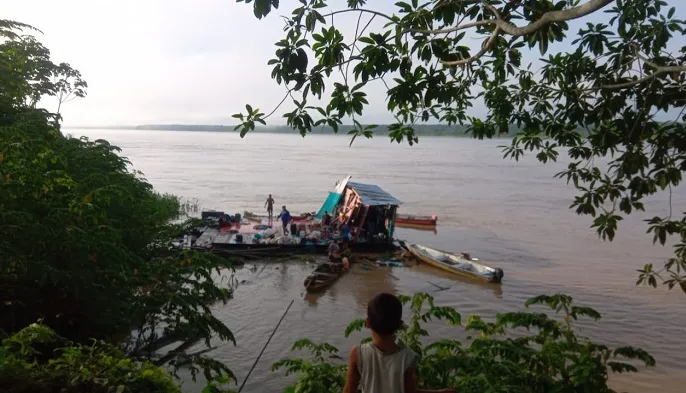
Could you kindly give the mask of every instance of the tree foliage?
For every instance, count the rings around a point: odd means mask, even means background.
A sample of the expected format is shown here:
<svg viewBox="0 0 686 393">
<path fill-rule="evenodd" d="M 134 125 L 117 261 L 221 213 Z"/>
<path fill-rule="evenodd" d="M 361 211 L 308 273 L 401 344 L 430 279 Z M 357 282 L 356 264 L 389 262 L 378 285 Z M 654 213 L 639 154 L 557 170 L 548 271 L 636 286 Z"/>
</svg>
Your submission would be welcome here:
<svg viewBox="0 0 686 393">
<path fill-rule="evenodd" d="M 675 16 L 676 9 L 663 0 L 414 0 L 394 3 L 393 13 L 381 13 L 365 0 L 350 0 L 344 5 L 323 0 L 300 0 L 301 4 L 285 17 L 285 37 L 276 43 L 275 57 L 267 62 L 272 68 L 271 78 L 287 87 L 282 103 L 290 99 L 295 109 L 284 115 L 287 125 L 305 135 L 323 124 L 336 130 L 344 120 L 353 124 L 352 138 L 373 136 L 375 126 L 359 122 L 369 104 L 366 91 L 373 83 L 385 86 L 387 107 L 396 122 L 387 128 L 391 141 L 417 143 L 414 124 L 430 122 L 464 125 L 475 139 L 490 138 L 520 129 L 503 151 L 505 158 L 519 159 L 525 154 L 533 154 L 542 163 L 557 160 L 561 153 L 570 157 L 567 169 L 555 175 L 574 185 L 579 193 L 570 207 L 580 214 L 592 217 L 592 226 L 603 240 L 612 241 L 624 216 L 643 209 L 644 198 L 662 191 L 669 193 L 681 182 L 686 166 L 686 91 L 686 46 L 682 46 L 686 23 Z M 686 292 L 683 271 L 686 267 L 686 214 L 672 209 L 670 199 L 669 214 L 646 220 L 656 244 L 677 243 L 674 257 L 666 262 L 664 269 L 654 270 L 651 264 L 642 269 L 639 281 L 656 286 L 659 278 L 670 288 L 678 285 Z M 250 105 L 246 112 L 233 115 L 241 122 L 236 127 L 244 135 L 277 111 L 267 114 Z M 278 0 L 238 0 L 252 5 L 259 19 L 279 8 Z M 344 31 L 335 23 L 345 14 L 358 16 L 355 30 Z M 470 115 L 470 110 L 477 102 L 483 103 L 488 113 L 482 117 Z M 574 35 L 570 22 L 586 22 Z M 471 48 L 474 37 L 482 40 L 479 47 Z M 539 57 L 537 61 L 527 62 L 524 57 Z M 369 27 L 381 20 L 383 27 Z"/>
<path fill-rule="evenodd" d="M 572 322 L 584 316 L 597 320 L 601 317 L 595 310 L 574 305 L 571 297 L 561 294 L 539 296 L 528 301 L 527 306 L 546 304 L 561 320 L 540 312 L 511 312 L 500 314 L 491 322 L 471 314 L 462 326 L 460 315 L 455 309 L 435 305 L 430 295 L 420 293 L 410 297 L 402 297 L 403 303 L 408 304 L 411 311 L 409 321 L 398 336 L 401 343 L 417 352 L 421 357 L 417 369 L 420 388 L 437 389 L 451 386 L 463 393 L 536 392 L 614 392 L 606 384 L 611 373 L 637 372 L 639 363 L 649 366 L 655 366 L 655 360 L 643 350 L 630 347 L 610 348 L 579 336 L 574 331 Z M 285 389 L 289 393 L 340 392 L 345 382 L 346 365 L 337 361 L 337 348 L 327 344 L 317 344 L 305 339 L 297 342 L 291 350 L 310 350 L 312 357 L 305 359 L 288 359 L 277 362 L 272 369 L 285 368 L 287 374 L 297 373 L 300 377 L 295 385 Z M 449 338 L 427 343 L 428 332 L 424 324 L 430 320 L 446 321 L 451 326 L 461 326 L 469 337 L 465 343 Z M 350 324 L 346 331 L 346 336 L 365 327 L 360 319 Z"/>
<path fill-rule="evenodd" d="M 78 72 L 65 63 L 52 63 L 49 51 L 34 37 L 23 33 L 36 30 L 22 23 L 0 20 L 0 229 L 0 332 L 12 334 L 39 320 L 58 335 L 79 345 L 95 340 L 107 342 L 122 349 L 132 360 L 147 360 L 190 368 L 194 374 L 202 369 L 208 379 L 216 375 L 233 376 L 225 365 L 196 354 L 186 355 L 184 350 L 203 339 L 208 347 L 212 337 L 235 342 L 230 329 L 212 313 L 211 305 L 217 302 L 227 302 L 232 294 L 227 270 L 230 266 L 225 260 L 189 252 L 181 254 L 171 246 L 171 240 L 194 223 L 169 224 L 180 212 L 180 202 L 175 196 L 158 194 L 127 159 L 118 154 L 120 149 L 104 140 L 76 139 L 61 134 L 59 114 L 37 108 L 37 103 L 45 96 L 59 97 L 60 102 L 85 95 L 85 83 Z M 157 355 L 157 349 L 178 342 L 185 343 L 165 357 Z M 62 355 L 86 356 L 87 348 L 76 346 Z"/>
<path fill-rule="evenodd" d="M 127 357 L 117 348 L 105 342 L 96 341 L 88 345 L 73 344 L 44 325 L 32 324 L 3 340 L 0 349 L 0 385 L 6 393 L 29 393 L 45 391 L 57 391 L 69 393 L 112 393 L 157 392 L 180 393 L 180 390 L 168 373 L 149 362 L 139 363 Z"/>
</svg>

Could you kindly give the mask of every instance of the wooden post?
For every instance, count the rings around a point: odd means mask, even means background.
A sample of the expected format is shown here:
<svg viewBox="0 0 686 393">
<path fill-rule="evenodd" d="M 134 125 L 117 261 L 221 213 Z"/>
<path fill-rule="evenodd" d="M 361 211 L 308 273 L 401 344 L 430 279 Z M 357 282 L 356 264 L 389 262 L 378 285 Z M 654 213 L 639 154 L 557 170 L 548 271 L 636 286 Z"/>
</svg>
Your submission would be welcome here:
<svg viewBox="0 0 686 393">
<path fill-rule="evenodd" d="M 388 236 L 388 243 L 392 243 L 393 239 L 394 229 L 394 225 L 396 217 L 397 206 L 392 206 L 391 209 L 391 217 L 389 221 Z"/>
</svg>

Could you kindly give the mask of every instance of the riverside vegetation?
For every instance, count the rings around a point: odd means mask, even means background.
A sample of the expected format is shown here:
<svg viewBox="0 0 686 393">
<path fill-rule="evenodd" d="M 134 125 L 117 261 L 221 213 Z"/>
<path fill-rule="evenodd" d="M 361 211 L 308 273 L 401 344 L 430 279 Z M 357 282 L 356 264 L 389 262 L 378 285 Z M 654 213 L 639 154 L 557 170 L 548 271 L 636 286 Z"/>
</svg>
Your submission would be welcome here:
<svg viewBox="0 0 686 393">
<path fill-rule="evenodd" d="M 3 19 L 0 24 L 0 224 L 4 232 L 0 242 L 0 303 L 4 336 L 0 350 L 0 386 L 9 391 L 131 392 L 180 390 L 172 376 L 158 366 L 167 363 L 204 372 L 208 392 L 224 390 L 235 379 L 228 368 L 201 355 L 182 351 L 194 342 L 215 337 L 232 342 L 231 330 L 213 315 L 210 305 L 231 299 L 230 285 L 220 280 L 226 271 L 225 261 L 187 252 L 180 258 L 168 246 L 170 238 L 193 223 L 169 224 L 180 208 L 177 198 L 158 194 L 107 141 L 67 138 L 60 133 L 60 115 L 36 107 L 42 96 L 56 97 L 60 105 L 73 97 L 85 97 L 86 82 L 67 64 L 53 64 L 48 50 L 29 34 L 32 27 Z M 295 111 L 285 115 L 288 125 L 306 134 L 316 122 L 336 128 L 345 115 L 352 117 L 355 136 L 372 137 L 374 126 L 363 126 L 356 120 L 366 103 L 364 85 L 398 70 L 397 86 L 389 90 L 389 108 L 399 119 L 388 132 L 394 140 L 416 142 L 411 123 L 442 113 L 446 122 L 469 120 L 475 137 L 492 137 L 514 121 L 525 125 L 523 134 L 513 139 L 508 153 L 517 157 L 525 150 L 538 150 L 541 161 L 556 159 L 558 147 L 569 147 L 580 161 L 618 151 L 617 173 L 607 178 L 594 166 L 575 165 L 568 173 L 578 187 L 591 183 L 577 202 L 581 213 L 594 214 L 607 199 L 627 213 L 641 207 L 640 198 L 678 183 L 684 166 L 682 125 L 652 122 L 646 108 L 677 103 L 683 78 L 677 57 L 659 57 L 669 39 L 683 24 L 662 13 L 659 1 L 625 1 L 615 10 L 621 38 L 631 34 L 637 46 L 619 44 L 602 26 L 591 26 L 579 45 L 597 55 L 652 56 L 645 68 L 655 70 L 649 90 L 642 81 L 593 76 L 611 67 L 576 52 L 555 55 L 540 82 L 519 68 L 520 49 L 527 42 L 545 52 L 550 41 L 564 38 L 566 12 L 580 3 L 533 0 L 520 9 L 521 2 L 478 1 L 397 3 L 403 17 L 381 16 L 393 23 L 384 31 L 363 36 L 365 27 L 358 31 L 350 47 L 335 26 L 313 35 L 316 24 L 325 22 L 322 1 L 303 2 L 289 20 L 287 38 L 280 42 L 273 77 L 290 85 L 290 94 L 303 93 Z M 421 387 L 453 385 L 466 392 L 547 392 L 608 391 L 608 373 L 637 371 L 634 360 L 650 366 L 656 363 L 646 352 L 629 347 L 611 349 L 576 335 L 572 322 L 579 317 L 600 318 L 595 310 L 575 306 L 566 295 L 538 296 L 527 305 L 546 304 L 561 315 L 560 321 L 544 313 L 514 312 L 499 314 L 493 322 L 472 315 L 463 322 L 455 309 L 436 306 L 430 296 L 419 294 L 407 299 L 412 315 L 400 339 L 423 355 L 419 368 Z M 299 340 L 293 348 L 312 350 L 310 358 L 285 360 L 274 365 L 301 376 L 288 392 L 330 392 L 342 388 L 344 365 L 330 357 L 338 351 L 329 344 Z M 461 45 L 456 58 L 449 42 L 428 39 L 438 24 L 458 25 L 464 16 L 493 37 L 484 47 L 493 57 L 473 60 Z M 306 108 L 307 94 L 322 95 L 325 77 L 341 66 L 349 50 L 358 82 L 335 85 L 331 102 L 324 108 Z M 465 111 L 472 97 L 447 76 L 486 86 L 485 98 L 491 114 L 487 121 L 466 117 Z M 444 339 L 426 345 L 426 321 L 439 318 L 470 333 L 464 343 Z M 684 223 L 669 217 L 652 224 L 658 240 L 683 232 Z M 608 209 L 595 219 L 600 233 L 612 239 L 620 217 Z M 240 126 L 242 135 L 268 117 L 249 106 Z M 279 3 L 275 0 L 256 0 L 255 14 L 261 18 Z M 158 357 L 156 349 L 178 341 L 185 343 L 172 356 Z M 518 12 L 533 26 L 522 32 L 507 24 Z M 362 8 L 364 1 L 349 1 L 343 12 L 382 15 Z M 431 60 L 467 65 L 463 69 L 416 66 Z M 585 79 L 591 80 L 587 99 L 569 85 Z M 587 139 L 580 138 L 562 123 L 594 129 Z M 556 102 L 564 104 L 535 106 L 530 118 L 522 113 L 534 100 Z M 312 47 L 319 64 L 308 70 L 309 38 L 318 42 Z M 504 83 L 518 69 L 523 82 L 512 88 Z M 592 12 L 611 2 L 591 0 L 584 6 Z M 597 87 L 612 83 L 629 85 L 611 93 Z M 669 267 L 683 267 L 684 247 Z M 626 134 L 627 124 L 641 123 L 640 132 Z M 656 277 L 646 267 L 643 278 L 654 284 Z M 346 335 L 362 327 L 359 320 L 350 326 Z M 323 116 L 315 122 L 309 113 L 311 109 Z M 648 144 L 649 158 L 637 148 Z M 532 333 L 514 334 L 520 328 L 532 329 Z M 556 142 L 543 142 L 539 131 Z"/>
<path fill-rule="evenodd" d="M 60 131 L 60 115 L 36 107 L 42 97 L 56 97 L 60 105 L 73 97 L 83 97 L 87 86 L 78 72 L 65 63 L 52 63 L 49 51 L 27 32 L 34 32 L 32 26 L 0 19 L 0 229 L 0 330 L 4 338 L 0 350 L 0 388 L 9 392 L 62 391 L 72 392 L 125 391 L 175 391 L 179 388 L 167 372 L 157 367 L 163 363 L 191 368 L 194 373 L 202 371 L 208 378 L 233 376 L 227 367 L 199 354 L 187 354 L 181 350 L 203 339 L 208 344 L 212 336 L 233 342 L 231 330 L 211 313 L 210 304 L 229 301 L 231 294 L 229 283 L 220 281 L 218 277 L 227 276 L 225 261 L 187 252 L 182 258 L 168 245 L 171 238 L 194 223 L 170 224 L 170 220 L 180 214 L 181 204 L 175 196 L 156 194 L 139 172 L 131 170 L 129 161 L 117 154 L 119 149 L 103 140 L 77 139 L 63 136 Z M 156 349 L 179 341 L 184 343 L 175 356 L 158 357 Z"/>
</svg>

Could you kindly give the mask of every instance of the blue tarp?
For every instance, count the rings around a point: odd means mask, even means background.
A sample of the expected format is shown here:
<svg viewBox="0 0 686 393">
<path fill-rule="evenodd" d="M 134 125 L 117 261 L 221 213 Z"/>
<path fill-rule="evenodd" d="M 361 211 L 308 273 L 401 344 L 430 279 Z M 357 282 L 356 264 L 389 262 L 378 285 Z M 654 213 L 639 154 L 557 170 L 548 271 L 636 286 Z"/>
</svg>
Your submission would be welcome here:
<svg viewBox="0 0 686 393">
<path fill-rule="evenodd" d="M 333 215 L 333 212 L 336 206 L 339 202 L 342 194 L 330 192 L 326 200 L 318 212 L 317 211 L 316 217 L 320 219 L 323 218 L 324 212 L 328 212 L 331 215 Z"/>
</svg>

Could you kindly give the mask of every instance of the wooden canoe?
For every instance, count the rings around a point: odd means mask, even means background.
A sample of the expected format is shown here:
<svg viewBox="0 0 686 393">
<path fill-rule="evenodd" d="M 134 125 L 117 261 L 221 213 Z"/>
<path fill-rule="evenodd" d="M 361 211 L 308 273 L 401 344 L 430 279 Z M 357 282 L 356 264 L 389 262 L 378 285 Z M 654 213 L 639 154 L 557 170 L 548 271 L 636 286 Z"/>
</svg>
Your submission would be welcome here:
<svg viewBox="0 0 686 393">
<path fill-rule="evenodd" d="M 304 281 L 304 285 L 307 292 L 317 292 L 325 289 L 332 285 L 336 281 L 346 272 L 341 265 L 330 263 L 325 263 L 318 266 Z"/>
<path fill-rule="evenodd" d="M 420 225 L 410 224 L 400 223 L 396 223 L 395 227 L 399 228 L 417 230 L 417 231 L 432 232 L 435 236 L 437 233 L 437 226 L 433 225 Z"/>
<path fill-rule="evenodd" d="M 408 244 L 407 247 L 413 255 L 423 262 L 448 272 L 459 275 L 469 277 L 488 282 L 497 283 L 501 282 L 503 275 L 503 270 L 499 268 L 493 268 L 477 262 L 467 254 L 454 254 L 415 244 Z"/>
<path fill-rule="evenodd" d="M 395 221 L 396 224 L 401 225 L 405 224 L 406 225 L 429 226 L 435 226 L 437 222 L 437 216 L 421 216 L 401 215 L 397 215 Z"/>
</svg>

